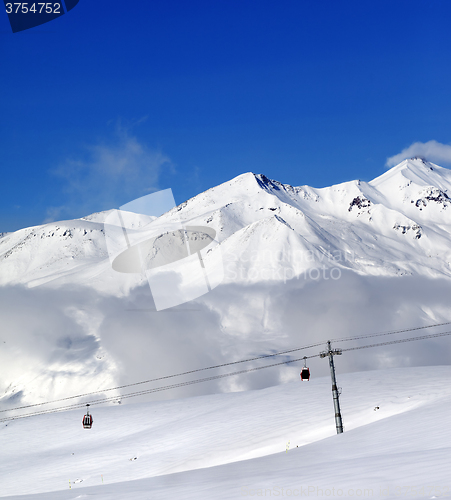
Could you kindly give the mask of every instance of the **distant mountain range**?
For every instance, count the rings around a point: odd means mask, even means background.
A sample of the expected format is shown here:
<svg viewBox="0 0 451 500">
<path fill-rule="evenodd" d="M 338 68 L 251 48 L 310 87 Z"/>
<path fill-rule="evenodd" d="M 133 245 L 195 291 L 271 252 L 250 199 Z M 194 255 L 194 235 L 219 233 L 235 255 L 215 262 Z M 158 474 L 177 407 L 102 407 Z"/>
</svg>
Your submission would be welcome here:
<svg viewBox="0 0 451 500">
<path fill-rule="evenodd" d="M 360 274 L 373 276 L 420 275 L 443 277 L 451 277 L 451 171 L 419 158 L 404 161 L 369 183 L 357 180 L 319 189 L 306 186 L 295 187 L 272 180 L 261 174 L 246 173 L 196 196 L 161 217 L 169 221 L 179 217 L 188 225 L 213 227 L 221 244 L 214 250 L 222 253 L 225 264 L 225 282 L 252 282 L 288 279 L 315 269 L 350 269 Z M 142 282 L 142 277 L 131 275 L 118 276 L 111 268 L 105 243 L 104 221 L 109 212 L 102 212 L 76 220 L 49 223 L 10 233 L 3 233 L 0 238 L 0 285 L 23 283 L 32 287 L 50 282 L 54 285 L 72 283 L 84 284 L 114 294 L 121 294 Z"/>
</svg>

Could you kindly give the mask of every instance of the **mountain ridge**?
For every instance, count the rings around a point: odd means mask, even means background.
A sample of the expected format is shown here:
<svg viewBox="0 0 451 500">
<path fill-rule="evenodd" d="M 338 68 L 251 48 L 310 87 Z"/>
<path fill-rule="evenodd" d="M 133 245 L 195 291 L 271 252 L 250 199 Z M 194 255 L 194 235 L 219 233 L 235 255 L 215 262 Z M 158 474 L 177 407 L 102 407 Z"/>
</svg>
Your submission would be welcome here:
<svg viewBox="0 0 451 500">
<path fill-rule="evenodd" d="M 451 220 L 448 213 L 451 209 L 451 171 L 418 158 L 404 161 L 370 182 L 350 181 L 324 188 L 313 188 L 309 186 L 293 186 L 270 179 L 263 174 L 245 173 L 227 182 L 201 193 L 164 214 L 161 218 L 170 221 L 179 218 L 186 224 L 211 226 L 215 229 L 225 260 L 230 253 L 241 254 L 248 249 L 258 253 L 262 236 L 257 227 L 264 231 L 264 225 L 253 225 L 260 220 L 273 218 L 276 228 L 280 222 L 299 235 L 299 252 L 306 250 L 303 241 L 313 253 L 355 254 L 356 259 L 352 268 L 356 273 L 390 275 L 398 273 L 393 269 L 398 267 L 401 274 L 430 274 L 451 277 L 451 254 L 447 245 L 451 234 Z M 47 282 L 79 282 L 74 274 L 84 272 L 83 280 L 88 283 L 86 276 L 106 273 L 105 279 L 112 281 L 107 268 L 108 255 L 105 247 L 103 221 L 110 211 L 89 215 L 80 219 L 50 223 L 5 234 L 0 238 L 0 285 L 20 283 L 32 286 Z M 235 249 L 230 248 L 230 237 L 239 232 L 247 237 L 244 241 L 235 238 Z M 296 272 L 305 271 L 306 264 L 292 262 Z M 276 244 L 272 250 L 275 256 L 283 250 Z M 143 282 L 129 277 L 130 286 Z M 372 265 L 362 265 L 362 261 L 370 261 Z M 115 276 L 123 284 L 125 278 Z"/>
</svg>

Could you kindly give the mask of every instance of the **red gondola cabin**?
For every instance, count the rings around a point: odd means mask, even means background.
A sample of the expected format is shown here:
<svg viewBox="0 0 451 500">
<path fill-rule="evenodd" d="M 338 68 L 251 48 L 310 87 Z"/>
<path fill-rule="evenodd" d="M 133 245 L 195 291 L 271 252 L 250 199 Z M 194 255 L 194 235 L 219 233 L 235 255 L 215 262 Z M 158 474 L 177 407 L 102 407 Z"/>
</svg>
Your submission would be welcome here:
<svg viewBox="0 0 451 500">
<path fill-rule="evenodd" d="M 301 372 L 300 375 L 302 381 L 309 381 L 310 375 L 310 371 L 308 367 L 304 367 Z"/>
</svg>

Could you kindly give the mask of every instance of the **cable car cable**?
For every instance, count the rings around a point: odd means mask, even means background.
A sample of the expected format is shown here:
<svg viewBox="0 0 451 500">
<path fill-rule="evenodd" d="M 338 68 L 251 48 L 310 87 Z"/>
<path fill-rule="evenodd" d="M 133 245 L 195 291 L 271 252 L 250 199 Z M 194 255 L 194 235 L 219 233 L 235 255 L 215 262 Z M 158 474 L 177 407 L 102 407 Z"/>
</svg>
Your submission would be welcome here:
<svg viewBox="0 0 451 500">
<path fill-rule="evenodd" d="M 379 333 L 370 334 L 366 335 L 333 339 L 333 342 L 342 342 L 347 341 L 358 340 L 367 338 L 383 336 L 414 331 L 441 326 L 449 325 L 451 322 L 442 323 L 426 326 L 412 328 L 400 330 L 391 331 Z"/>
<path fill-rule="evenodd" d="M 295 359 L 271 364 L 219 375 L 177 383 L 170 385 L 136 392 L 120 396 L 120 400 L 138 396 L 186 386 L 236 375 L 257 371 L 263 369 L 313 358 L 321 356 L 318 354 Z M 440 337 L 451 335 L 451 331 L 420 336 L 373 344 L 342 349 L 342 351 L 349 351 L 395 344 Z M 65 411 L 71 409 L 75 409 L 83 407 L 87 403 L 75 403 L 75 404 L 48 410 L 44 410 L 23 415 L 1 419 L 0 422 L 30 417 L 50 413 Z M 117 396 L 98 400 L 94 400 L 89 403 L 91 405 L 103 404 L 119 398 Z"/>
<path fill-rule="evenodd" d="M 186 386 L 204 382 L 252 372 L 267 368 L 296 362 L 302 360 L 316 357 L 319 355 L 312 355 L 307 357 L 299 358 L 271 364 L 224 374 L 216 375 L 201 379 L 197 379 L 190 381 L 180 382 L 176 384 L 154 388 L 118 396 L 111 397 L 98 400 L 91 400 L 88 404 L 93 405 L 101 404 L 119 399 L 125 399 L 138 396 Z M 70 409 L 77 409 L 86 406 L 86 402 L 83 402 L 56 408 L 34 412 L 27 414 L 0 419 L 1 422 L 45 414 L 69 410 Z M 6 411 L 12 411 L 15 409 L 3 410 Z"/>
<path fill-rule="evenodd" d="M 451 335 L 451 331 L 447 331 L 449 332 L 444 332 L 416 337 L 396 340 L 362 346 L 358 346 L 349 348 L 343 348 L 342 350 L 343 352 L 376 347 L 395 344 L 408 342 L 420 340 L 427 340 L 427 339 Z"/>
<path fill-rule="evenodd" d="M 124 388 L 167 379 L 212 369 L 258 360 L 290 353 L 323 345 L 325 341 L 284 351 L 227 363 L 202 368 L 156 378 L 106 389 L 67 397 L 55 400 L 39 403 L 8 409 L 0 410 L 1 413 L 39 406 L 103 393 Z M 338 339 L 333 339 L 334 342 L 342 342 L 395 334 L 435 327 L 451 324 L 451 322 L 444 322 L 444 323 L 393 331 L 372 334 L 361 336 L 349 337 Z M 450 335 L 451 331 L 438 334 L 435 334 L 383 343 L 351 348 L 341 349 L 344 351 L 360 349 L 411 341 Z M 204 379 L 200 379 L 199 382 L 245 373 L 261 369 L 294 362 L 304 359 L 304 357 L 299 359 L 284 361 L 282 362 L 232 373 L 215 376 Z M 125 398 L 125 396 L 114 396 L 106 400 L 112 400 L 120 398 Z M 173 386 L 167 386 L 168 389 L 178 387 L 178 383 Z M 149 388 L 149 393 L 158 391 Z M 305 357 L 308 359 L 318 356 L 316 355 Z M 67 406 L 66 408 L 72 408 L 72 406 Z M 186 383 L 181 383 L 183 387 Z M 143 390 L 143 394 L 148 393 Z M 140 393 L 135 394 L 140 396 Z M 5 421 L 0 419 L 0 422 Z"/>
<path fill-rule="evenodd" d="M 169 375 L 147 380 L 106 389 L 91 392 L 67 397 L 45 402 L 38 403 L 14 408 L 9 410 L 0 410 L 0 413 L 8 411 L 16 410 L 34 407 L 68 400 L 83 397 L 104 393 L 109 391 L 116 390 L 143 384 L 191 374 L 202 371 L 219 368 L 232 365 L 273 357 L 301 350 L 317 347 L 323 344 L 325 342 L 319 342 L 314 344 L 279 352 L 237 361 L 225 363 L 208 367 L 201 368 L 175 374 Z"/>
</svg>

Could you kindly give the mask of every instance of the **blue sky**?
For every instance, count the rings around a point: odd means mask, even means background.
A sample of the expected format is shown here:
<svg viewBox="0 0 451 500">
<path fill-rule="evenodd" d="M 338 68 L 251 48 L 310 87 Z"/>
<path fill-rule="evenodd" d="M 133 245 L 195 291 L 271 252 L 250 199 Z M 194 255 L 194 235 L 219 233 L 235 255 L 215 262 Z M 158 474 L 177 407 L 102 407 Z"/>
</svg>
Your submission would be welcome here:
<svg viewBox="0 0 451 500">
<path fill-rule="evenodd" d="M 154 190 L 172 188 L 177 203 L 242 173 L 252 171 L 294 185 L 310 184 L 316 188 L 353 179 L 369 180 L 384 172 L 386 160 L 416 142 L 436 141 L 447 146 L 450 142 L 451 100 L 451 3 L 447 0 L 334 1 L 329 0 L 265 1 L 82 0 L 66 15 L 39 27 L 12 35 L 6 13 L 0 14 L 0 160 L 2 195 L 0 199 L 0 232 L 42 223 L 47 220 L 73 218 L 118 206 Z"/>
</svg>

